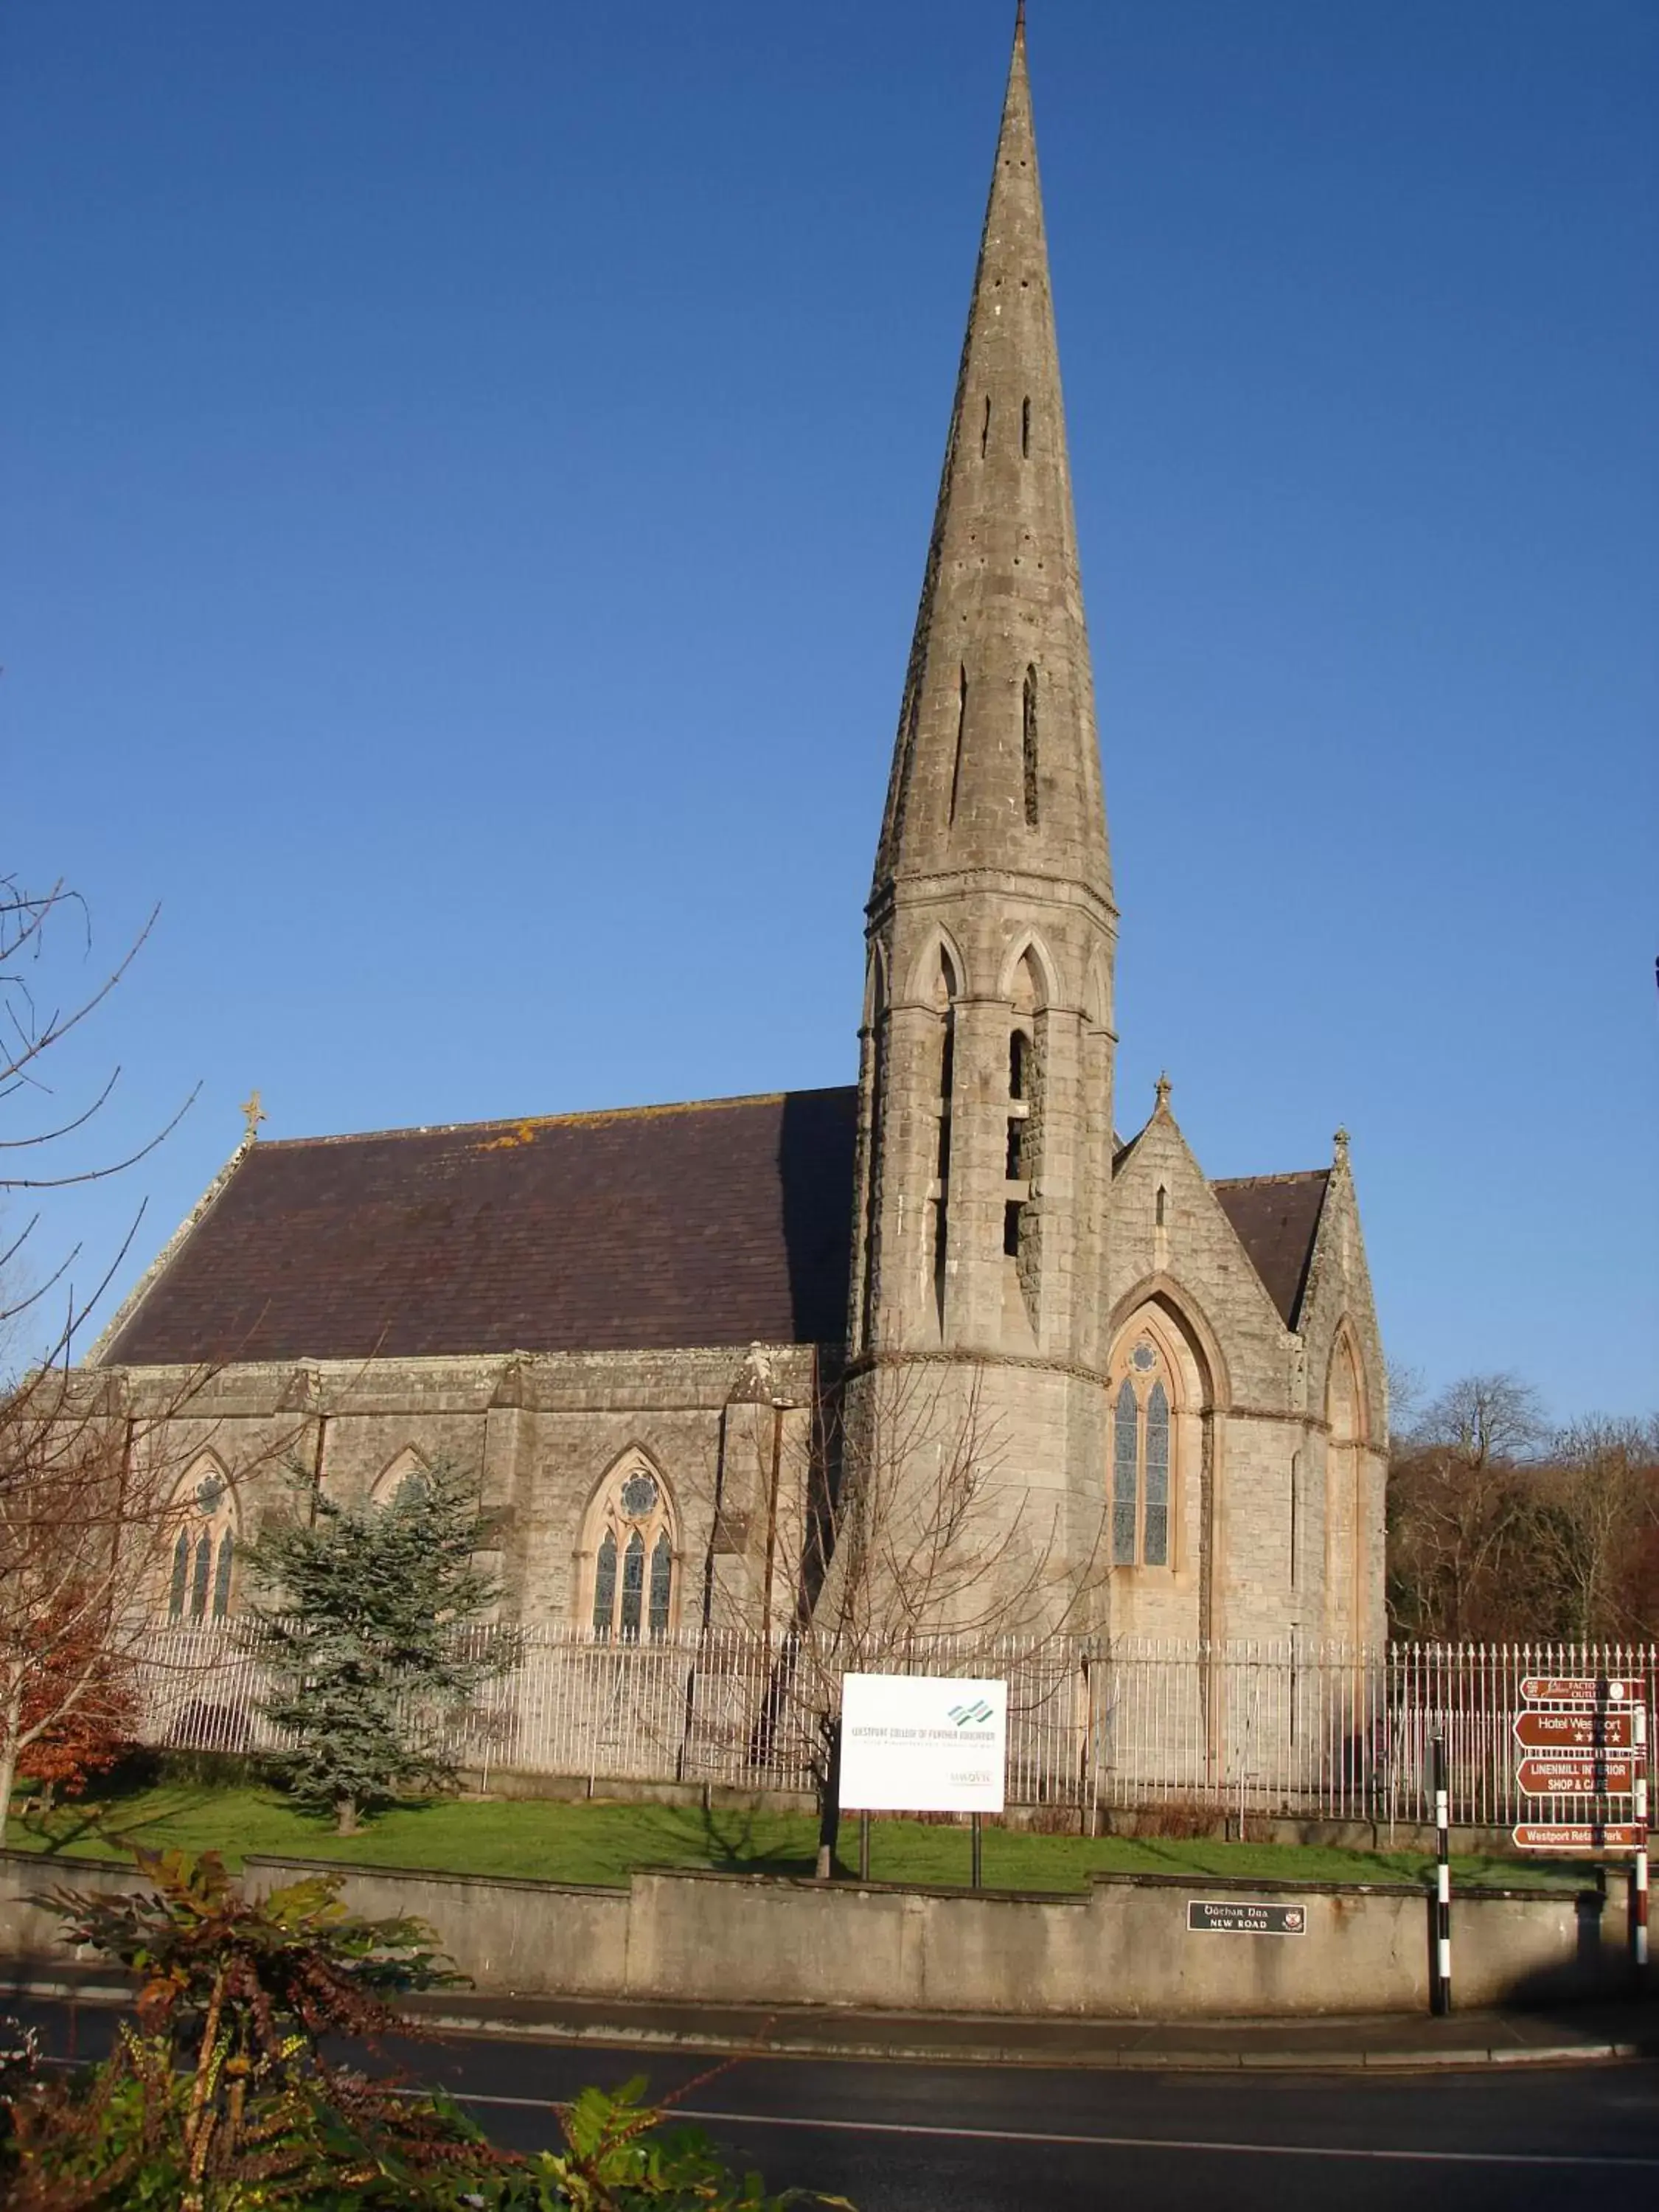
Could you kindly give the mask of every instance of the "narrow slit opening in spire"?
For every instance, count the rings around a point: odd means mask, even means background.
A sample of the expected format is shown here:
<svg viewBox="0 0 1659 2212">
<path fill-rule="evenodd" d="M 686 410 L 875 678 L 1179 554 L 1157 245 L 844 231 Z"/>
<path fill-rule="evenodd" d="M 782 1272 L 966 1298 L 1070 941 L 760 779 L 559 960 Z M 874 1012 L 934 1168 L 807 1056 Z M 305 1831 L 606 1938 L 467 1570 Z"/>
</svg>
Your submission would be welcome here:
<svg viewBox="0 0 1659 2212">
<path fill-rule="evenodd" d="M 988 436 L 992 415 L 992 398 L 988 395 L 985 399 L 981 428 L 981 457 L 986 456 L 988 447 Z"/>
<path fill-rule="evenodd" d="M 1039 816 L 1038 770 L 1037 684 L 1035 666 L 1027 665 L 1023 690 L 1023 753 L 1024 819 L 1027 826 L 1037 827 Z"/>
<path fill-rule="evenodd" d="M 965 728 L 965 720 L 968 696 L 968 679 L 964 665 L 959 668 L 959 703 L 950 801 L 949 821 L 953 825 L 957 814 Z"/>
<path fill-rule="evenodd" d="M 1026 396 L 1022 402 L 1021 447 L 1022 459 L 1029 458 L 1030 447 L 1031 404 L 1030 398 Z"/>
</svg>

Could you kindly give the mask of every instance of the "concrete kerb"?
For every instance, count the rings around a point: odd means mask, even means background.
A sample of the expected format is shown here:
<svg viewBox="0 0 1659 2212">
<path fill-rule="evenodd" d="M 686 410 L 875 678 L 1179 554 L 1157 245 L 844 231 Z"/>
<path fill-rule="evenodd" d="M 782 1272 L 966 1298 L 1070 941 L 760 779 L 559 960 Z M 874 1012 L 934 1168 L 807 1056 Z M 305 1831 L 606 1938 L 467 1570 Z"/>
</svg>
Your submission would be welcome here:
<svg viewBox="0 0 1659 2212">
<path fill-rule="evenodd" d="M 1439 2045 L 1429 2033 L 1409 2048 L 1360 2043 L 1351 2048 L 1285 2043 L 1254 2049 L 1223 2042 L 1206 2046 L 1100 2041 L 1122 2023 L 1076 2021 L 1064 2044 L 927 2036 L 930 2021 L 896 2018 L 891 2036 L 877 2039 L 853 2032 L 836 2034 L 832 2021 L 819 2023 L 823 2032 L 806 2037 L 780 2025 L 671 2027 L 614 2014 L 599 2020 L 503 2018 L 487 2010 L 437 2009 L 455 2003 L 453 1993 L 443 1999 L 410 2003 L 409 2014 L 423 2033 L 561 2045 L 758 2057 L 1015 2067 L 1066 2070 L 1329 2073 L 1465 2070 L 1489 2066 L 1557 2066 L 1651 2060 L 1659 2056 L 1659 2019 L 1651 2035 L 1531 2043 L 1487 2040 L 1495 2028 L 1515 2030 L 1519 2022 L 1499 2014 L 1469 2020 L 1472 2040 Z M 124 1984 L 27 1972 L 0 1978 L 0 2000 L 58 2001 L 113 2010 L 131 2004 L 132 1990 Z M 1345 2028 L 1397 2033 L 1401 2023 L 1391 2017 L 1374 2023 L 1340 2023 Z M 1006 2039 L 1007 2022 L 951 2021 L 951 2028 L 999 2028 Z M 1143 2023 L 1141 2033 L 1152 2036 L 1185 2023 Z M 1237 2023 L 1240 2032 L 1259 2033 L 1267 2024 Z"/>
</svg>

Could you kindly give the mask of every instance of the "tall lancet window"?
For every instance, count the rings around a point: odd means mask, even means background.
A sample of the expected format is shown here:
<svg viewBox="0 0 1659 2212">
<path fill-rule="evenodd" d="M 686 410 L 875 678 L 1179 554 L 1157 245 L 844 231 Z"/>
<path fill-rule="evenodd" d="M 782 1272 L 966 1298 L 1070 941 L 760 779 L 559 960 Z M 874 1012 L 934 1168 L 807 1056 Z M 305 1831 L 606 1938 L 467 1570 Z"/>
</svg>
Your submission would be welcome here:
<svg viewBox="0 0 1659 2212">
<path fill-rule="evenodd" d="M 672 1501 L 664 1479 L 641 1453 L 631 1452 L 612 1469 L 589 1508 L 581 1549 L 586 1561 L 585 1619 L 593 1635 L 602 1642 L 658 1640 L 671 1633 L 678 1595 L 678 1553 Z"/>
<path fill-rule="evenodd" d="M 942 955 L 934 988 L 934 1002 L 938 1015 L 935 1155 L 930 1198 L 931 1274 L 936 1313 L 941 1333 L 945 1328 L 950 1243 L 950 1192 L 956 1047 L 954 1004 L 957 994 L 956 979 L 948 957 Z"/>
<path fill-rule="evenodd" d="M 1045 1017 L 1037 1010 L 1042 994 L 1032 959 L 1027 955 L 1016 970 L 1014 988 L 1015 1020 L 1010 1033 L 1004 1202 L 1004 1255 L 1011 1264 L 1026 1318 L 1034 1334 L 1039 1331 L 1041 1311 L 1041 1219 L 1039 1197 L 1043 1137 Z"/>
<path fill-rule="evenodd" d="M 1038 768 L 1038 717 L 1037 678 L 1034 665 L 1028 665 L 1023 684 L 1023 779 L 1024 821 L 1028 826 L 1036 827 L 1039 817 Z"/>
<path fill-rule="evenodd" d="M 884 1137 L 889 1036 L 884 962 L 878 947 L 872 952 L 866 1005 L 866 1104 L 863 1134 L 862 1185 L 863 1197 L 859 1316 L 859 1346 L 867 1348 L 873 1332 L 879 1267 L 879 1202 Z"/>
<path fill-rule="evenodd" d="M 953 824 L 957 815 L 964 744 L 969 684 L 965 665 L 959 667 L 958 710 L 949 805 L 949 822 Z"/>
<path fill-rule="evenodd" d="M 1110 1518 L 1112 1565 L 1121 1566 L 1165 1567 L 1170 1564 L 1171 1519 L 1172 1411 L 1161 1354 L 1149 1337 L 1140 1337 L 1129 1349 L 1127 1370 L 1113 1400 Z"/>
<path fill-rule="evenodd" d="M 223 1620 L 230 1611 L 236 1546 L 236 1499 L 222 1466 L 209 1456 L 195 1463 L 183 1478 L 171 1508 L 176 1530 L 171 1548 L 167 1588 L 168 1616 L 175 1620 Z"/>
</svg>

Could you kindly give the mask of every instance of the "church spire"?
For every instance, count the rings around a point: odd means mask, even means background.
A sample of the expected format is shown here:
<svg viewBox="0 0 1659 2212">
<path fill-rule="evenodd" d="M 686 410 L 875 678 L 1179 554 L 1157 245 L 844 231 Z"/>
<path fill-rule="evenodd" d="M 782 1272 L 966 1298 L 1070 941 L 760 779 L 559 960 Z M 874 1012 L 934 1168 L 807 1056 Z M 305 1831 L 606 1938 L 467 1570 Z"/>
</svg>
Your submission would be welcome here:
<svg viewBox="0 0 1659 2212">
<path fill-rule="evenodd" d="M 997 151 L 875 872 L 875 902 L 900 879 L 989 867 L 1073 880 L 1109 902 L 1106 829 L 1021 7 L 1018 20 Z"/>
</svg>

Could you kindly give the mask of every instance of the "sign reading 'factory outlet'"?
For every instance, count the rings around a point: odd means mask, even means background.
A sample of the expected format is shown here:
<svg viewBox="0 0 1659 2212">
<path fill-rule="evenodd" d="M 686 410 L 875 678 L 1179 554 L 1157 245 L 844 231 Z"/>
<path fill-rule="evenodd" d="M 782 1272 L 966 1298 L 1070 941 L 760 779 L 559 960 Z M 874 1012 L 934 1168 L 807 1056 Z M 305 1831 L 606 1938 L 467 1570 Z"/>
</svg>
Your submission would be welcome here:
<svg viewBox="0 0 1659 2212">
<path fill-rule="evenodd" d="M 839 1802 L 843 1809 L 862 1811 L 1002 1813 L 1005 1802 L 1007 1685 L 1002 1680 L 848 1674 L 843 1680 Z"/>
</svg>

